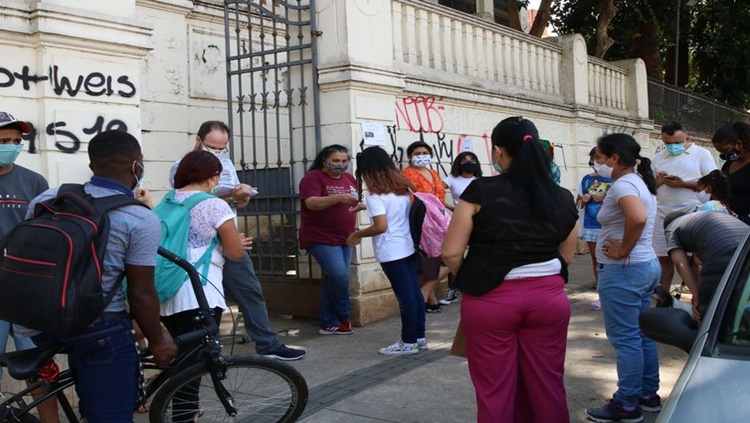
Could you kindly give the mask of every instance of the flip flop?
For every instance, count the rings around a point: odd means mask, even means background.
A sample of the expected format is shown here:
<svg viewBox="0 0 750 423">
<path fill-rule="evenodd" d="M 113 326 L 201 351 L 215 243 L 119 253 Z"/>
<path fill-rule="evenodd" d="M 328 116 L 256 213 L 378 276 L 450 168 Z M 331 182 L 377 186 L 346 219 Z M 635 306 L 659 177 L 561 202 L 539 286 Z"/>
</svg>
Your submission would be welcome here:
<svg viewBox="0 0 750 423">
<path fill-rule="evenodd" d="M 601 309 L 601 304 L 600 300 L 597 300 L 589 304 L 589 309 L 593 311 L 596 311 Z"/>
</svg>

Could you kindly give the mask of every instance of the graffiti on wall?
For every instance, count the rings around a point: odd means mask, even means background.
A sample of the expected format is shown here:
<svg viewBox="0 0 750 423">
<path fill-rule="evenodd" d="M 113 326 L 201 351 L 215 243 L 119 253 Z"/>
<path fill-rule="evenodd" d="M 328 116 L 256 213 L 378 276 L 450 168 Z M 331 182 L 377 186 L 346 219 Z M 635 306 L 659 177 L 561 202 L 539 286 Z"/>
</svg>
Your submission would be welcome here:
<svg viewBox="0 0 750 423">
<path fill-rule="evenodd" d="M 91 121 L 83 126 L 71 124 L 64 120 L 59 120 L 48 124 L 44 129 L 46 135 L 55 137 L 56 140 L 54 144 L 55 148 L 60 152 L 72 154 L 80 150 L 82 140 L 76 133 L 80 131 L 84 134 L 93 137 L 106 130 L 119 130 L 128 131 L 128 126 L 123 120 L 115 118 L 111 119 L 99 115 L 92 117 Z M 37 153 L 37 146 L 38 128 L 31 122 L 27 122 L 32 130 L 27 134 L 23 135 L 23 139 L 29 142 L 29 153 Z"/>
<path fill-rule="evenodd" d="M 410 96 L 405 98 L 397 100 L 395 104 L 396 126 L 397 130 L 408 130 L 414 133 L 426 133 L 435 134 L 443 132 L 445 123 L 442 113 L 445 108 L 441 103 L 443 97 L 427 96 Z"/>
<path fill-rule="evenodd" d="M 49 83 L 54 93 L 59 96 L 67 95 L 74 98 L 81 94 L 95 97 L 116 95 L 125 98 L 133 97 L 137 91 L 136 87 L 128 75 L 107 75 L 101 72 L 94 71 L 86 73 L 79 73 L 65 74 L 58 65 L 49 66 L 47 75 L 31 73 L 29 66 L 23 66 L 19 72 L 0 66 L 0 88 L 9 88 L 19 84 L 24 91 L 28 91 L 37 84 L 44 83 Z"/>
</svg>

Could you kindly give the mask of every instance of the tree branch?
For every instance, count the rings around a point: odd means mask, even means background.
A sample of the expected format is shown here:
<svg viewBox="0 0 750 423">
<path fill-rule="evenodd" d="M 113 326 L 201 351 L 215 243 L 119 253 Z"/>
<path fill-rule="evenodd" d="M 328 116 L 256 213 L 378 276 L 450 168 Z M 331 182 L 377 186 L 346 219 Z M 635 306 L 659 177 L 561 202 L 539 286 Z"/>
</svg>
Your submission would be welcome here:
<svg viewBox="0 0 750 423">
<path fill-rule="evenodd" d="M 530 35 L 542 37 L 549 21 L 550 17 L 550 11 L 553 0 L 542 0 L 530 31 Z"/>
<path fill-rule="evenodd" d="M 615 5 L 614 0 L 603 0 L 600 4 L 599 15 L 596 28 L 596 47 L 595 56 L 599 58 L 603 58 L 607 51 L 615 42 L 608 34 L 608 28 L 614 19 L 618 9 Z"/>
</svg>

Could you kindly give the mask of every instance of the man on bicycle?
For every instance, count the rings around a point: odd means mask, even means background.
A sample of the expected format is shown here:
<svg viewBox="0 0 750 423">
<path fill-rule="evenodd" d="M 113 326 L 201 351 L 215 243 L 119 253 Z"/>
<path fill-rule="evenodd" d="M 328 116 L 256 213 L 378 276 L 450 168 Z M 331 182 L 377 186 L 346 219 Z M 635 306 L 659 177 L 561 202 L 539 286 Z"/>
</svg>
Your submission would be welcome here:
<svg viewBox="0 0 750 423">
<path fill-rule="evenodd" d="M 125 294 L 121 286 L 114 286 L 123 270 L 127 279 L 127 300 L 133 317 L 148 340 L 151 351 L 157 364 L 167 366 L 177 354 L 177 348 L 171 337 L 160 325 L 159 304 L 154 285 L 154 271 L 161 230 L 160 221 L 150 209 L 135 205 L 128 205 L 109 212 L 110 227 L 104 262 L 102 285 L 105 297 L 113 289 L 117 291 L 101 316 L 92 325 L 69 338 L 62 339 L 69 351 L 69 363 L 75 374 L 80 413 L 89 423 L 132 421 L 137 400 L 139 377 L 138 356 L 132 332 L 132 318 L 126 311 Z M 89 143 L 88 152 L 94 177 L 84 185 L 85 192 L 95 198 L 117 195 L 133 196 L 144 175 L 143 157 L 139 143 L 133 136 L 123 131 L 105 131 L 94 137 Z M 36 203 L 56 197 L 58 188 L 53 188 L 36 197 L 30 204 L 28 210 L 32 212 Z M 45 334 L 35 335 L 34 340 L 43 342 L 46 338 Z"/>
</svg>

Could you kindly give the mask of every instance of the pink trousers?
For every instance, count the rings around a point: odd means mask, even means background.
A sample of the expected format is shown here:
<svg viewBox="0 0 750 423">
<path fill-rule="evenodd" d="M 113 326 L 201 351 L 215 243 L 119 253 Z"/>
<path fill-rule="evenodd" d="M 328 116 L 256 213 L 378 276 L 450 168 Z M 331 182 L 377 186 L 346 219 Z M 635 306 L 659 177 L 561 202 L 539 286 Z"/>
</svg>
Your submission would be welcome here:
<svg viewBox="0 0 750 423">
<path fill-rule="evenodd" d="M 462 295 L 461 320 L 466 339 L 467 355 L 470 374 L 476 393 L 479 423 L 569 423 L 569 415 L 563 378 L 568 325 L 570 318 L 570 304 L 564 291 L 564 281 L 560 275 L 542 277 L 507 280 L 497 288 L 481 296 Z"/>
</svg>

